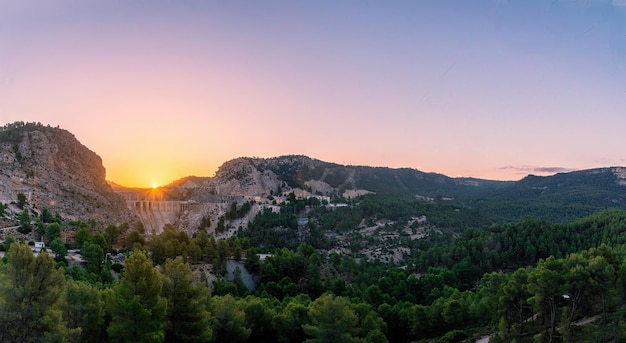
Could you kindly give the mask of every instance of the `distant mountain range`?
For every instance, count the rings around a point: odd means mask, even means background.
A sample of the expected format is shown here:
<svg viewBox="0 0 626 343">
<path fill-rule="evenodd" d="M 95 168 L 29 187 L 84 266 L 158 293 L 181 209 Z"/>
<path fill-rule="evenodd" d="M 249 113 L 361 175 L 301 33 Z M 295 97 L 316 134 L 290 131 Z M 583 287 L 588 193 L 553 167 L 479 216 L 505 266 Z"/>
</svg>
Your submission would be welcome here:
<svg viewBox="0 0 626 343">
<path fill-rule="evenodd" d="M 602 168 L 564 173 L 544 177 L 530 175 L 519 181 L 497 181 L 472 178 L 452 178 L 438 173 L 426 173 L 415 169 L 403 168 L 397 169 L 381 167 L 348 166 L 325 162 L 301 155 L 291 155 L 272 158 L 239 158 L 224 163 L 214 177 L 190 177 L 179 180 L 165 187 L 170 193 L 188 199 L 201 201 L 209 194 L 249 196 L 269 196 L 296 190 L 305 195 L 321 195 L 337 197 L 372 193 L 408 197 L 440 203 L 452 203 L 474 208 L 495 222 L 516 221 L 528 216 L 559 222 L 570 221 L 604 209 L 613 208 L 626 208 L 626 168 L 620 167 Z"/>
<path fill-rule="evenodd" d="M 519 181 L 497 181 L 472 178 L 452 178 L 438 173 L 426 173 L 415 169 L 356 166 L 349 166 L 326 162 L 300 155 L 291 155 L 271 158 L 238 158 L 225 162 L 213 177 L 186 177 L 161 188 L 167 199 L 192 201 L 203 203 L 220 196 L 266 198 L 294 192 L 299 196 L 326 196 L 330 198 L 353 197 L 366 194 L 386 195 L 473 208 L 495 222 L 516 221 L 528 216 L 559 222 L 569 221 L 608 208 L 626 208 L 626 168 L 620 167 L 603 168 L 564 173 L 543 177 L 530 175 Z M 102 221 L 118 222 L 136 219 L 123 200 L 105 180 L 105 171 L 100 157 L 83 145 L 70 133 L 62 129 L 31 123 L 13 123 L 0 128 L 0 201 L 6 204 L 14 202 L 18 193 L 26 194 L 33 207 L 50 209 L 72 220 L 96 219 Z M 114 185 L 117 191 L 123 186 Z"/>
</svg>

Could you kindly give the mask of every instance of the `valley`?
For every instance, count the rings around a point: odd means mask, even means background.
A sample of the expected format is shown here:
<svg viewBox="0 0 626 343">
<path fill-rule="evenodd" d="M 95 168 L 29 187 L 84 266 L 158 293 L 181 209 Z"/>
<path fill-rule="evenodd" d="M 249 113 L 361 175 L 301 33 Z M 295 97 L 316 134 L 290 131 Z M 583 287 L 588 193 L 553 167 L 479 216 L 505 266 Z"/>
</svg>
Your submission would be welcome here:
<svg viewBox="0 0 626 343">
<path fill-rule="evenodd" d="M 411 169 L 337 165 L 297 154 L 272 158 L 238 158 L 224 163 L 213 177 L 190 176 L 157 188 L 129 188 L 106 181 L 102 161 L 65 130 L 31 123 L 18 123 L 0 129 L 0 142 L 4 156 L 0 179 L 2 194 L 0 244 L 4 256 L 0 265 L 0 338 L 8 342 L 26 338 L 26 329 L 72 341 L 117 341 L 128 335 L 160 335 L 166 342 L 187 332 L 197 341 L 267 341 L 298 342 L 321 337 L 370 342 L 473 342 L 488 335 L 490 342 L 529 342 L 538 339 L 555 342 L 614 341 L 625 339 L 621 308 L 626 304 L 626 198 L 625 167 L 612 167 L 563 173 L 545 177 L 528 176 L 516 182 L 458 178 Z M 20 304 L 21 295 L 33 292 L 33 304 L 42 308 L 41 317 Z M 53 317 L 41 329 L 16 326 L 17 320 L 39 321 Z M 47 295 L 42 296 L 19 278 L 38 279 Z M 137 310 L 155 314 L 141 323 L 134 320 Z M 31 250 L 42 243 L 49 253 L 32 254 Z M 77 302 L 79 295 L 91 297 L 89 301 Z M 144 280 L 141 287 L 135 287 L 135 280 Z M 46 266 L 37 273 L 33 266 Z"/>
</svg>

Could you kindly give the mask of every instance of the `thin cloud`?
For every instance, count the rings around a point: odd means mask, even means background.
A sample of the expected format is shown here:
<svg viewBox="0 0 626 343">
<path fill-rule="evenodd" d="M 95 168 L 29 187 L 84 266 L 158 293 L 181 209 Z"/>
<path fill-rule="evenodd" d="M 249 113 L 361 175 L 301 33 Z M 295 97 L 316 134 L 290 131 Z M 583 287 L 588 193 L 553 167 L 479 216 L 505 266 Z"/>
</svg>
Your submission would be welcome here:
<svg viewBox="0 0 626 343">
<path fill-rule="evenodd" d="M 575 171 L 576 169 L 569 168 L 565 167 L 538 167 L 534 169 L 535 172 L 542 173 L 562 173 Z"/>
<path fill-rule="evenodd" d="M 626 158 L 616 159 L 604 158 L 600 158 L 595 160 L 594 159 L 594 163 L 601 166 L 621 166 L 626 165 Z"/>
<path fill-rule="evenodd" d="M 570 172 L 575 171 L 576 169 L 564 167 L 547 167 L 525 166 L 507 166 L 499 168 L 501 170 L 508 170 L 517 171 L 518 174 L 552 174 Z"/>
</svg>

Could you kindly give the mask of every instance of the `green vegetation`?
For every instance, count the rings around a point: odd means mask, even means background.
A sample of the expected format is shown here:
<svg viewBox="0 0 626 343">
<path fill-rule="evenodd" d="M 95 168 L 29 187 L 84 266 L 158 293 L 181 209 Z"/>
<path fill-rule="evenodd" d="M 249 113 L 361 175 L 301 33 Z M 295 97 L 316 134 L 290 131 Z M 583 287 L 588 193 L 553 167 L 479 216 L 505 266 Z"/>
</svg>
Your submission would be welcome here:
<svg viewBox="0 0 626 343">
<path fill-rule="evenodd" d="M 40 130 L 50 128 L 52 128 L 48 125 L 44 125 L 38 122 L 26 122 L 19 121 L 15 122 L 6 124 L 0 128 L 0 142 L 19 143 L 22 139 L 23 133 L 29 131 L 36 130 Z"/>
<path fill-rule="evenodd" d="M 84 260 L 83 266 L 63 267 L 68 247 L 61 240 L 62 224 L 55 222 L 40 223 L 54 259 L 44 251 L 35 257 L 29 247 L 10 238 L 4 242 L 8 256 L 0 264 L 0 338 L 4 341 L 174 342 L 304 342 L 470 342 L 488 333 L 494 342 L 530 342 L 543 339 L 554 342 L 626 341 L 626 326 L 623 309 L 626 302 L 626 211 L 608 210 L 566 224 L 528 218 L 513 223 L 492 224 L 476 211 L 455 204 L 444 204 L 386 195 L 370 195 L 354 199 L 343 199 L 345 206 L 327 206 L 291 195 L 274 210 L 265 209 L 238 235 L 220 241 L 202 230 L 192 238 L 166 224 L 161 234 L 145 238 L 142 225 L 100 226 L 97 230 L 90 224 L 77 222 L 74 238 Z M 125 264 L 114 267 L 120 278 L 113 279 L 110 256 L 116 253 L 112 244 L 127 248 Z M 404 248 L 392 261 L 364 253 L 374 248 L 391 253 Z M 244 215 L 250 210 L 236 204 L 230 208 L 228 218 Z M 256 288 L 248 289 L 241 276 L 250 271 L 256 279 Z M 208 264 L 218 280 L 209 282 L 204 271 Z M 226 275 L 235 261 L 234 280 Z M 259 252 L 271 253 L 261 261 Z"/>
<path fill-rule="evenodd" d="M 409 169 L 347 167 L 315 161 L 302 156 L 291 156 L 282 163 L 253 160 L 261 172 L 269 168 L 282 180 L 269 198 L 275 206 L 263 208 L 248 225 L 229 238 L 217 240 L 203 229 L 214 226 L 219 234 L 232 230 L 232 221 L 248 216 L 255 202 L 231 203 L 220 218 L 201 218 L 198 233 L 191 237 L 167 224 L 160 235 L 147 236 L 142 224 L 103 225 L 94 221 L 67 223 L 46 208 L 35 209 L 23 192 L 10 205 L 0 204 L 0 216 L 19 222 L 19 236 L 45 241 L 49 249 L 35 255 L 29 246 L 8 235 L 0 248 L 8 253 L 0 262 L 0 341 L 141 342 L 473 342 L 479 335 L 491 334 L 493 342 L 594 342 L 626 341 L 626 213 L 622 187 L 611 170 L 562 174 L 546 178 L 530 176 L 516 183 L 450 178 Z M 0 128 L 0 142 L 11 145 L 19 162 L 29 161 L 20 155 L 20 143 L 28 129 L 47 130 L 42 124 L 17 122 Z M 294 193 L 285 194 L 290 186 L 310 190 L 305 180 L 320 180 L 335 188 L 322 198 L 297 199 Z M 343 189 L 365 188 L 376 193 L 355 198 L 343 198 Z M 78 248 L 83 259 L 79 264 L 67 259 L 68 248 Z M 126 262 L 117 262 L 121 250 Z M 245 178 L 242 171 L 232 177 Z"/>
<path fill-rule="evenodd" d="M 7 263 L 0 266 L 0 319 L 0 340 L 7 342 L 25 342 L 58 341 L 64 334 L 65 327 L 62 321 L 59 303 L 64 287 L 63 271 L 55 268 L 55 264 L 52 258 L 44 253 L 35 257 L 28 245 L 18 244 L 12 244 L 7 254 Z"/>
<path fill-rule="evenodd" d="M 161 295 L 162 287 L 162 278 L 142 251 L 135 251 L 126 261 L 124 274 L 120 282 L 115 285 L 107 300 L 107 309 L 111 316 L 111 322 L 107 330 L 112 341 L 119 342 L 163 342 L 165 338 L 164 328 L 167 305 L 167 299 Z"/>
<path fill-rule="evenodd" d="M 528 216 L 553 222 L 564 223 L 576 220 L 600 211 L 613 208 L 626 209 L 626 199 L 623 195 L 624 186 L 621 186 L 611 169 L 606 168 L 589 171 L 582 171 L 555 175 L 547 177 L 529 176 L 517 182 L 510 184 L 495 191 L 487 192 L 469 200 L 465 204 L 478 210 L 486 216 L 498 222 L 513 222 L 521 220 Z"/>
</svg>

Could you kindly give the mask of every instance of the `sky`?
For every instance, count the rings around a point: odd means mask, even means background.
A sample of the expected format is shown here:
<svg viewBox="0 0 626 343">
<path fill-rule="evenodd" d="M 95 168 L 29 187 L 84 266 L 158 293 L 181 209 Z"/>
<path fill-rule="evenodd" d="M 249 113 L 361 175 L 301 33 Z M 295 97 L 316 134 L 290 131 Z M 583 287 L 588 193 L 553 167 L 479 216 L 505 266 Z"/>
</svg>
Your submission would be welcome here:
<svg viewBox="0 0 626 343">
<path fill-rule="evenodd" d="M 1 0 L 0 5 L 0 125 L 16 121 L 39 122 L 66 129 L 102 158 L 109 180 L 128 186 L 161 186 L 188 175 L 212 176 L 223 162 L 239 157 L 270 157 L 296 153 L 338 164 L 417 168 L 422 171 L 488 179 L 517 180 L 528 174 L 543 175 L 589 168 L 626 165 L 626 0 L 518 0 L 320 1 L 67 0 Z"/>
</svg>

